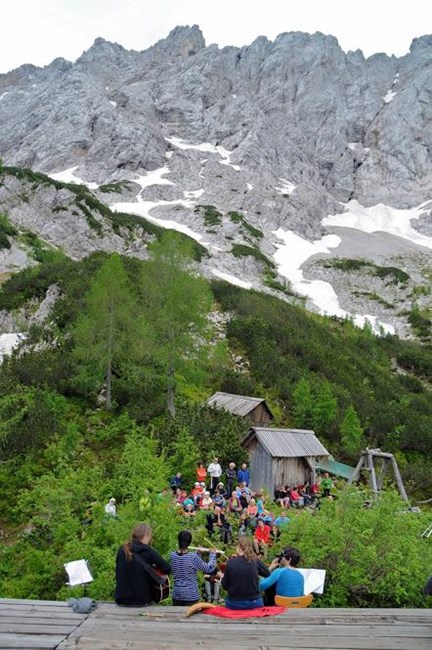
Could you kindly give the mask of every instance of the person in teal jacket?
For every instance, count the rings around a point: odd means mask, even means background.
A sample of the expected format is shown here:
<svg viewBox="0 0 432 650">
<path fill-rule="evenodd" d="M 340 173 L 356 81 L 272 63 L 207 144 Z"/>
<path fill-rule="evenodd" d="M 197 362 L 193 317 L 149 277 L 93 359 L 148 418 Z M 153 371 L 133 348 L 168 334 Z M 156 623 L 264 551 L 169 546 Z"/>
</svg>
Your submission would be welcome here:
<svg viewBox="0 0 432 650">
<path fill-rule="evenodd" d="M 304 577 L 296 568 L 300 561 L 301 557 L 300 553 L 296 548 L 289 547 L 284 549 L 282 553 L 272 561 L 269 567 L 271 572 L 269 577 L 260 580 L 260 590 L 264 591 L 275 585 L 275 595 L 289 597 L 298 597 L 304 595 Z"/>
</svg>

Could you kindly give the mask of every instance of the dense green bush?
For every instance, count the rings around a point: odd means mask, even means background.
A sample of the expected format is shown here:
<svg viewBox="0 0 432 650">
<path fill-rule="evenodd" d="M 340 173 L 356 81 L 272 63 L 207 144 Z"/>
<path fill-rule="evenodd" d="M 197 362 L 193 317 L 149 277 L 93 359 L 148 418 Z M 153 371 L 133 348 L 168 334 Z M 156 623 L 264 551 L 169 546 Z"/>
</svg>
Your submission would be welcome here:
<svg viewBox="0 0 432 650">
<path fill-rule="evenodd" d="M 390 491 L 383 493 L 377 501 L 371 502 L 368 494 L 353 489 L 340 495 L 336 501 L 326 501 L 315 516 L 302 516 L 295 517 L 286 534 L 287 541 L 301 549 L 304 566 L 326 569 L 326 582 L 324 595 L 316 597 L 316 604 L 325 607 L 423 607 L 428 605 L 421 591 L 432 566 L 432 546 L 420 535 L 430 523 L 430 513 L 416 514 L 409 512 L 398 496 Z M 365 508 L 366 503 L 372 504 Z"/>
</svg>

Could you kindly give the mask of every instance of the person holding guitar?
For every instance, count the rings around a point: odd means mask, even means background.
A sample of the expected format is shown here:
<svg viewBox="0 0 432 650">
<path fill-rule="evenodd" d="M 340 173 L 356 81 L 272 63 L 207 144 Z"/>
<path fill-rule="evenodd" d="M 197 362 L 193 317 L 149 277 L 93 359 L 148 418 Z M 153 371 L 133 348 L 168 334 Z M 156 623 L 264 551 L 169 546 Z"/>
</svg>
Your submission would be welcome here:
<svg viewBox="0 0 432 650">
<path fill-rule="evenodd" d="M 114 598 L 117 604 L 127 606 L 145 606 L 162 599 L 156 594 L 161 593 L 161 586 L 163 582 L 167 582 L 158 572 L 166 575 L 171 572 L 171 567 L 150 545 L 152 534 L 151 528 L 146 523 L 139 523 L 133 528 L 131 540 L 122 545 L 117 553 L 116 564 L 116 585 Z"/>
</svg>

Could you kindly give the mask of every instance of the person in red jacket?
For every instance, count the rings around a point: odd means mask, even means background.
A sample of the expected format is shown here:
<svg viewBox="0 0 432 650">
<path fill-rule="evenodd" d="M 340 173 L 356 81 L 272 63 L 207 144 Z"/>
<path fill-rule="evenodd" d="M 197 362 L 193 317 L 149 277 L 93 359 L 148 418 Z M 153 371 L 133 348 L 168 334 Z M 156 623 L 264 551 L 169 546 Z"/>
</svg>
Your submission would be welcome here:
<svg viewBox="0 0 432 650">
<path fill-rule="evenodd" d="M 270 526 L 266 525 L 263 519 L 259 518 L 257 526 L 254 535 L 253 545 L 256 553 L 259 554 L 261 553 L 265 559 L 267 558 L 268 548 L 271 541 L 271 530 Z"/>
</svg>

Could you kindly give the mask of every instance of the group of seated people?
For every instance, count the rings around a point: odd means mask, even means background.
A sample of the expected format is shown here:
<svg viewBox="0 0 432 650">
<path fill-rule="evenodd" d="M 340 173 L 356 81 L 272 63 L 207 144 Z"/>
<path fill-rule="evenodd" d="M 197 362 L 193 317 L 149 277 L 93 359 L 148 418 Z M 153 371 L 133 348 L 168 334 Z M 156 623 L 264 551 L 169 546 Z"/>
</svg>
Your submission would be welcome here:
<svg viewBox="0 0 432 650">
<path fill-rule="evenodd" d="M 276 517 L 266 506 L 264 494 L 260 491 L 253 491 L 249 485 L 249 471 L 246 464 L 236 473 L 234 463 L 230 463 L 225 471 L 225 480 L 227 485 L 221 480 L 223 473 L 216 457 L 206 470 L 203 463 L 199 463 L 196 472 L 197 480 L 189 491 L 183 487 L 181 472 L 177 473 L 171 480 L 170 484 L 179 513 L 186 518 L 195 517 L 198 512 L 205 511 L 206 527 L 209 537 L 213 539 L 213 534 L 218 533 L 220 542 L 230 545 L 234 536 L 234 528 L 239 539 L 244 536 L 252 537 L 254 553 L 267 558 L 268 548 L 280 537 L 282 530 L 291 522 L 286 511 L 290 508 L 297 509 L 314 504 L 320 495 L 320 487 L 317 483 L 292 486 L 277 486 L 274 491 L 274 502 L 284 510 Z M 217 466 L 221 469 L 216 477 L 210 477 L 207 472 Z M 327 474 L 320 483 L 331 482 Z"/>
<path fill-rule="evenodd" d="M 199 550 L 208 552 L 208 560 L 204 560 L 196 550 L 189 550 L 193 536 L 185 529 L 178 534 L 178 549 L 171 553 L 169 563 L 151 547 L 152 532 L 148 524 L 138 524 L 133 530 L 131 540 L 125 543 L 118 551 L 116 563 L 116 581 L 115 600 L 119 605 L 132 606 L 145 606 L 152 603 L 152 579 L 149 567 L 158 569 L 166 575 L 171 573 L 173 577 L 172 605 L 189 606 L 199 602 L 200 596 L 197 573 L 201 572 L 205 575 L 204 586 L 207 599 L 216 602 L 220 602 L 220 587 L 226 591 L 225 606 L 231 609 L 251 609 L 274 604 L 274 595 L 295 597 L 304 595 L 304 579 L 302 574 L 296 570 L 301 558 L 298 549 L 288 547 L 267 566 L 258 558 L 251 539 L 245 536 L 239 538 L 234 555 L 222 564 L 218 564 L 217 555 L 220 551 L 213 548 Z"/>
</svg>

